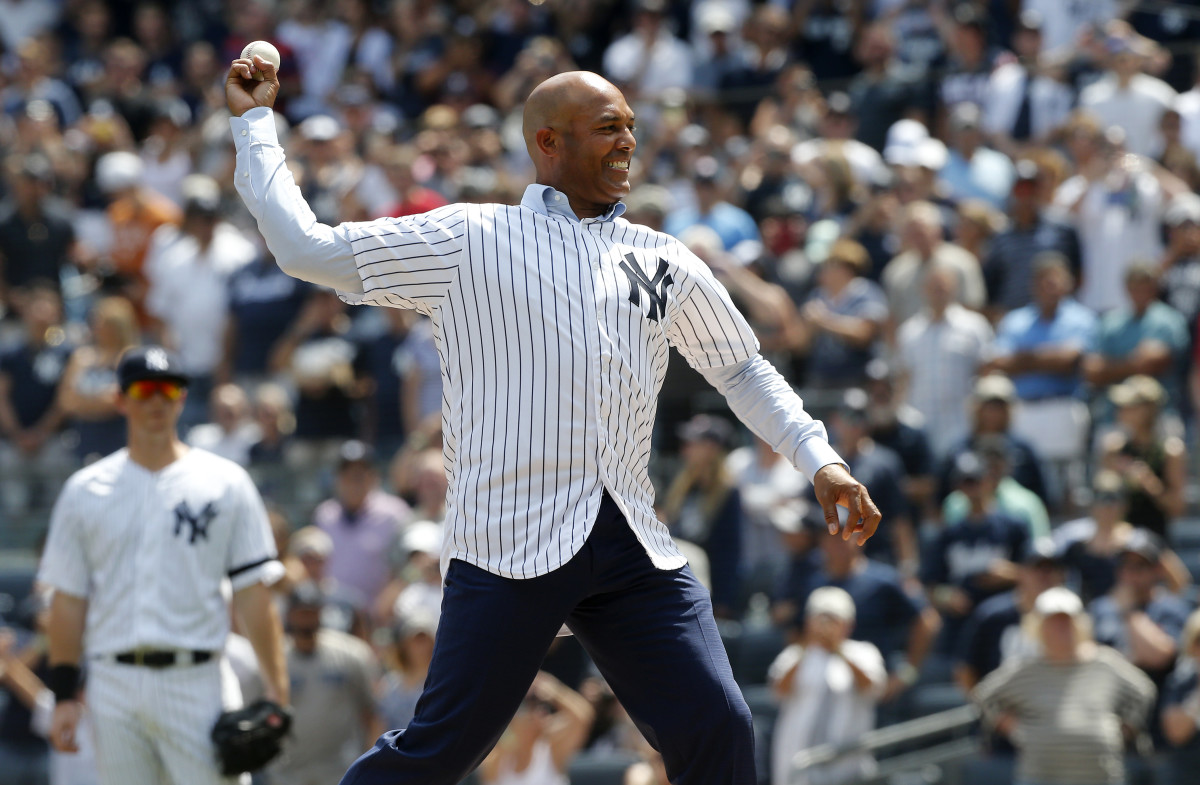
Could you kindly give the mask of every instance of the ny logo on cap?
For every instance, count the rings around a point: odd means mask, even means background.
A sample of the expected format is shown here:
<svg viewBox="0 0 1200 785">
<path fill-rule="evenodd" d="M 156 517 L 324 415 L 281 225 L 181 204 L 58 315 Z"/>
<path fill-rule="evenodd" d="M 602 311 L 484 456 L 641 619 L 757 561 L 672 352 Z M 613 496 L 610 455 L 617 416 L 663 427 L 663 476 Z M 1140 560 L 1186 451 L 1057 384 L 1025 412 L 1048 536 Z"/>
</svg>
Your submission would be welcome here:
<svg viewBox="0 0 1200 785">
<path fill-rule="evenodd" d="M 148 350 L 145 356 L 145 360 L 147 368 L 154 371 L 167 371 L 169 368 L 169 361 L 166 352 L 158 348 L 153 348 Z"/>
</svg>

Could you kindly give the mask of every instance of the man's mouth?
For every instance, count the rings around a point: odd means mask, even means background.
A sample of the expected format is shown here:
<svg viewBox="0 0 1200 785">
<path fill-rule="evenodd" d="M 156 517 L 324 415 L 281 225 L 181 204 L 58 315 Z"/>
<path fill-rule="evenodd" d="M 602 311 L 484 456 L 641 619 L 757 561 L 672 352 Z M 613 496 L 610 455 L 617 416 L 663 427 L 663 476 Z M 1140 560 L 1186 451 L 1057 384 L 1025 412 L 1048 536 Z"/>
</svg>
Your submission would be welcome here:
<svg viewBox="0 0 1200 785">
<path fill-rule="evenodd" d="M 630 162 L 626 160 L 627 161 L 616 161 L 608 162 L 604 165 L 608 168 L 623 172 L 628 172 Z"/>
</svg>

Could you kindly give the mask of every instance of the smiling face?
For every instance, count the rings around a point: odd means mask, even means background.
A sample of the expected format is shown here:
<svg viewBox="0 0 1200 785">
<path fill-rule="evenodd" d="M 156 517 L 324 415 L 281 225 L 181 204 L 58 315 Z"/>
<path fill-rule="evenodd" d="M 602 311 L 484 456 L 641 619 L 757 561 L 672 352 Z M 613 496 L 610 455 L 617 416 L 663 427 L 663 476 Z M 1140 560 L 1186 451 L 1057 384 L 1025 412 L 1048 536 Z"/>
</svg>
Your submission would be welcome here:
<svg viewBox="0 0 1200 785">
<path fill-rule="evenodd" d="M 618 89 L 597 75 L 586 72 L 572 72 L 553 77 L 535 88 L 527 103 L 525 113 L 525 133 L 527 146 L 537 169 L 539 183 L 549 185 L 566 194 L 577 218 L 600 216 L 630 191 L 629 166 L 636 143 L 634 136 L 634 113 Z"/>
<path fill-rule="evenodd" d="M 601 214 L 630 192 L 629 167 L 635 146 L 633 111 L 614 88 L 607 100 L 598 98 L 585 110 L 576 115 L 562 134 L 563 148 L 561 188 L 577 209 Z"/>
</svg>

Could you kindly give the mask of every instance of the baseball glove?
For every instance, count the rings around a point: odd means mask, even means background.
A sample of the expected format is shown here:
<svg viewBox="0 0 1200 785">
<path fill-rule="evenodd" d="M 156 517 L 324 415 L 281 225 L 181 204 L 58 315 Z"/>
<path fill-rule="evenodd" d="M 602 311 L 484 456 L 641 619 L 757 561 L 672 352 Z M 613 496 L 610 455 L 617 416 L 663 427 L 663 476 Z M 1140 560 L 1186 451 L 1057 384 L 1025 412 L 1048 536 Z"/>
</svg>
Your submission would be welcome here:
<svg viewBox="0 0 1200 785">
<path fill-rule="evenodd" d="M 223 776 L 232 776 L 260 769 L 280 753 L 282 740 L 291 726 L 292 716 L 290 710 L 266 699 L 260 699 L 240 709 L 222 713 L 214 725 L 211 734 L 221 766 Z"/>
</svg>

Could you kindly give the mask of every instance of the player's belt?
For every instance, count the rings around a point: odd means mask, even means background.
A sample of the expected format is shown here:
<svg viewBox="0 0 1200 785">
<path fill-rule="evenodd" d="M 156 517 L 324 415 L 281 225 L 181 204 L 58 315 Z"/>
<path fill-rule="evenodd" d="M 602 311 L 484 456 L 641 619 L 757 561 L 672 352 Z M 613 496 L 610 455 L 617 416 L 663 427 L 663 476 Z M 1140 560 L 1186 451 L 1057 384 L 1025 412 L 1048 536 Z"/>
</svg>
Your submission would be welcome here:
<svg viewBox="0 0 1200 785">
<path fill-rule="evenodd" d="M 198 650 L 164 650 L 138 649 L 112 655 L 111 659 L 116 662 L 122 664 L 159 668 L 180 665 L 194 665 L 203 663 L 213 659 L 214 653 L 210 651 Z"/>
</svg>

